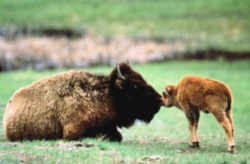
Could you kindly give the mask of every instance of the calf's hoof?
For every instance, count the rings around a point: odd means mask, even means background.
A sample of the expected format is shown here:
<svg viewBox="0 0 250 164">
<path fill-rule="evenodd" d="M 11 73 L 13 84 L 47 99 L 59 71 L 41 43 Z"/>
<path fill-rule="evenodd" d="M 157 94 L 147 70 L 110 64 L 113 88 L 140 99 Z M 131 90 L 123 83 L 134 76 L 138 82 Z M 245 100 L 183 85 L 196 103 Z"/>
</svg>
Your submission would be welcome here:
<svg viewBox="0 0 250 164">
<path fill-rule="evenodd" d="M 228 152 L 233 153 L 235 152 L 235 145 L 230 145 L 228 148 Z"/>
<path fill-rule="evenodd" d="M 200 148 L 199 142 L 192 142 L 190 145 L 191 148 Z"/>
</svg>

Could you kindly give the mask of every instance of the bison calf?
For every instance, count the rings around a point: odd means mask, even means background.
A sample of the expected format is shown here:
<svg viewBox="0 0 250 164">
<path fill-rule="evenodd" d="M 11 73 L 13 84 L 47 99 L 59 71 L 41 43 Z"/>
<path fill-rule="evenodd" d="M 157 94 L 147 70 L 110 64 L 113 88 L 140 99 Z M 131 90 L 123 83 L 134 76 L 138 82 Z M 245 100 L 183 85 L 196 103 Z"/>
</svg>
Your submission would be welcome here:
<svg viewBox="0 0 250 164">
<path fill-rule="evenodd" d="M 167 107 L 175 106 L 183 110 L 185 114 L 189 124 L 190 136 L 190 143 L 192 147 L 199 147 L 199 138 L 197 135 L 197 131 L 200 113 L 200 110 L 206 113 L 212 113 L 216 119 L 222 126 L 226 132 L 228 143 L 228 151 L 233 152 L 235 144 L 233 135 L 234 131 L 234 127 L 232 117 L 232 110 L 231 106 L 232 98 L 231 93 L 229 87 L 222 83 L 211 79 L 194 76 L 186 76 L 180 81 L 178 85 L 170 85 L 166 86 L 165 90 L 163 93 L 163 104 Z"/>
<path fill-rule="evenodd" d="M 116 127 L 129 127 L 138 119 L 149 123 L 153 118 L 154 114 L 158 112 L 162 104 L 161 95 L 156 92 L 143 78 L 140 74 L 136 72 L 126 63 L 122 63 L 115 67 L 109 75 L 105 76 L 92 74 L 84 71 L 72 71 L 55 75 L 41 80 L 21 89 L 15 93 L 9 102 L 6 108 L 3 121 L 4 129 L 6 137 L 11 141 L 27 139 L 29 140 L 36 139 L 57 139 L 61 138 L 71 140 L 78 139 L 84 137 L 92 137 L 101 136 L 112 141 L 121 141 L 122 137 Z"/>
</svg>

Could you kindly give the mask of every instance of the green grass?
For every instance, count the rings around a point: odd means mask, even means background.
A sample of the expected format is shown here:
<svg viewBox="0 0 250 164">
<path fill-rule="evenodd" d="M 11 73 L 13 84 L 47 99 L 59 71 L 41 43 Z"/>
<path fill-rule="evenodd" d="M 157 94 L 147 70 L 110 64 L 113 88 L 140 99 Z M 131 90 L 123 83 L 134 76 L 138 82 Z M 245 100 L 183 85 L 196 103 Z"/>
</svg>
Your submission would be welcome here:
<svg viewBox="0 0 250 164">
<path fill-rule="evenodd" d="M 160 156 L 162 160 L 155 163 L 187 163 L 236 164 L 250 164 L 250 123 L 249 119 L 250 113 L 249 107 L 250 103 L 249 99 L 250 95 L 250 61 L 239 61 L 231 63 L 223 61 L 210 62 L 210 61 L 192 61 L 188 62 L 170 62 L 158 64 L 135 65 L 134 68 L 142 74 L 148 82 L 152 84 L 160 93 L 166 84 L 176 83 L 184 76 L 188 74 L 193 74 L 212 78 L 226 82 L 232 90 L 234 99 L 233 106 L 233 113 L 236 131 L 235 136 L 237 147 L 237 153 L 231 154 L 226 152 L 227 146 L 224 131 L 211 115 L 202 114 L 199 129 L 199 135 L 201 139 L 201 150 L 190 149 L 187 143 L 189 136 L 187 122 L 182 112 L 175 108 L 162 108 L 151 123 L 147 125 L 141 124 L 137 124 L 129 129 L 121 129 L 124 139 L 123 143 L 111 143 L 102 141 L 99 139 L 83 139 L 80 143 L 94 143 L 94 147 L 74 147 L 75 142 L 68 142 L 60 140 L 54 141 L 34 141 L 16 142 L 12 143 L 4 139 L 2 125 L 0 124 L 0 164 L 21 163 L 40 163 L 53 164 L 58 163 L 62 164 L 75 163 L 148 163 L 144 158 L 156 155 Z M 43 77 L 51 75 L 63 70 L 39 72 L 28 70 L 3 73 L 0 74 L 0 104 L 7 104 L 8 100 L 17 89 Z M 102 72 L 107 73 L 112 69 L 109 67 L 96 67 L 88 70 L 92 72 Z M 0 122 L 4 111 L 4 107 L 0 107 Z"/>
<path fill-rule="evenodd" d="M 182 40 L 186 46 L 191 46 L 190 41 L 196 42 L 199 48 L 219 48 L 238 51 L 249 50 L 250 37 L 250 0 L 244 0 L 237 1 L 233 0 L 213 0 L 207 1 L 195 0 L 191 1 L 183 0 L 127 0 L 106 0 L 102 1 L 98 0 L 76 0 L 72 1 L 62 0 L 58 1 L 42 0 L 26 0 L 18 1 L 0 0 L 0 25 L 6 27 L 15 26 L 13 27 L 43 28 L 47 27 L 80 29 L 87 28 L 88 30 L 98 34 L 112 36 L 115 34 L 122 34 L 134 36 L 146 36 L 160 38 L 164 38 L 171 41 L 176 40 Z"/>
</svg>

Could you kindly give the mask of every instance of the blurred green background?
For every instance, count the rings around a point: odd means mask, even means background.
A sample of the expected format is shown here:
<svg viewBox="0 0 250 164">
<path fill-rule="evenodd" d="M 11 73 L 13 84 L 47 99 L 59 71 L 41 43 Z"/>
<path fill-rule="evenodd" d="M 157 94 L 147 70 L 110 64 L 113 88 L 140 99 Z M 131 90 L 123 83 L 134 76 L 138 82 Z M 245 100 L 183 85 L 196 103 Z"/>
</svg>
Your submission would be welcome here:
<svg viewBox="0 0 250 164">
<path fill-rule="evenodd" d="M 4 27 L 12 27 L 33 29 L 52 28 L 60 29 L 67 28 L 75 30 L 87 30 L 102 35 L 111 36 L 119 34 L 123 34 L 131 36 L 140 36 L 165 39 L 170 40 L 185 40 L 197 42 L 201 48 L 205 48 L 210 47 L 241 51 L 245 50 L 250 51 L 250 4 L 249 0 L 211 0 L 207 1 L 197 0 L 130 0 L 75 0 L 71 1 L 63 0 L 58 1 L 42 0 L 26 0 L 18 1 L 0 0 L 0 25 Z"/>
</svg>

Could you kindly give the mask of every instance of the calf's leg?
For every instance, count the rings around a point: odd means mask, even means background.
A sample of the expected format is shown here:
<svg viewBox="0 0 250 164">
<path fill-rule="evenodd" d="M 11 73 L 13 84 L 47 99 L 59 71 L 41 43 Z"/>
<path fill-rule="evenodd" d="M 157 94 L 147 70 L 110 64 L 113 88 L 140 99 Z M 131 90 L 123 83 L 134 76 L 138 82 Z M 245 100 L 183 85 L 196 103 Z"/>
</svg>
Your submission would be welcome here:
<svg viewBox="0 0 250 164">
<path fill-rule="evenodd" d="M 196 111 L 195 114 L 195 121 L 194 125 L 195 129 L 194 128 L 195 140 L 195 144 L 194 142 L 195 147 L 199 147 L 200 145 L 199 144 L 200 140 L 198 134 L 197 133 L 199 121 L 200 116 L 200 112 L 198 111 Z"/>
<path fill-rule="evenodd" d="M 231 149 L 234 149 L 235 145 L 234 134 L 234 125 L 232 117 L 232 111 L 230 108 L 230 110 L 226 112 L 226 115 L 230 123 L 231 127 L 232 141 L 232 146 L 231 144 L 232 148 Z M 235 150 L 231 150 L 233 151 Z"/>
<path fill-rule="evenodd" d="M 227 137 L 228 145 L 228 151 L 233 153 L 234 151 L 234 147 L 235 145 L 233 137 L 233 127 L 231 125 L 230 121 L 227 116 L 226 114 L 227 113 L 222 110 L 216 109 L 218 110 L 212 110 L 212 113 L 216 119 L 221 125 L 224 129 Z"/>
<path fill-rule="evenodd" d="M 189 128 L 190 134 L 190 143 L 191 147 L 196 148 L 200 147 L 199 146 L 199 138 L 197 134 L 198 125 L 199 121 L 200 114 L 198 110 L 192 109 L 190 110 L 184 110 L 185 115 L 188 121 Z"/>
<path fill-rule="evenodd" d="M 232 134 L 234 137 L 234 126 L 232 116 L 232 111 L 230 108 L 230 110 L 226 112 L 226 115 L 230 122 L 232 130 Z"/>
</svg>

